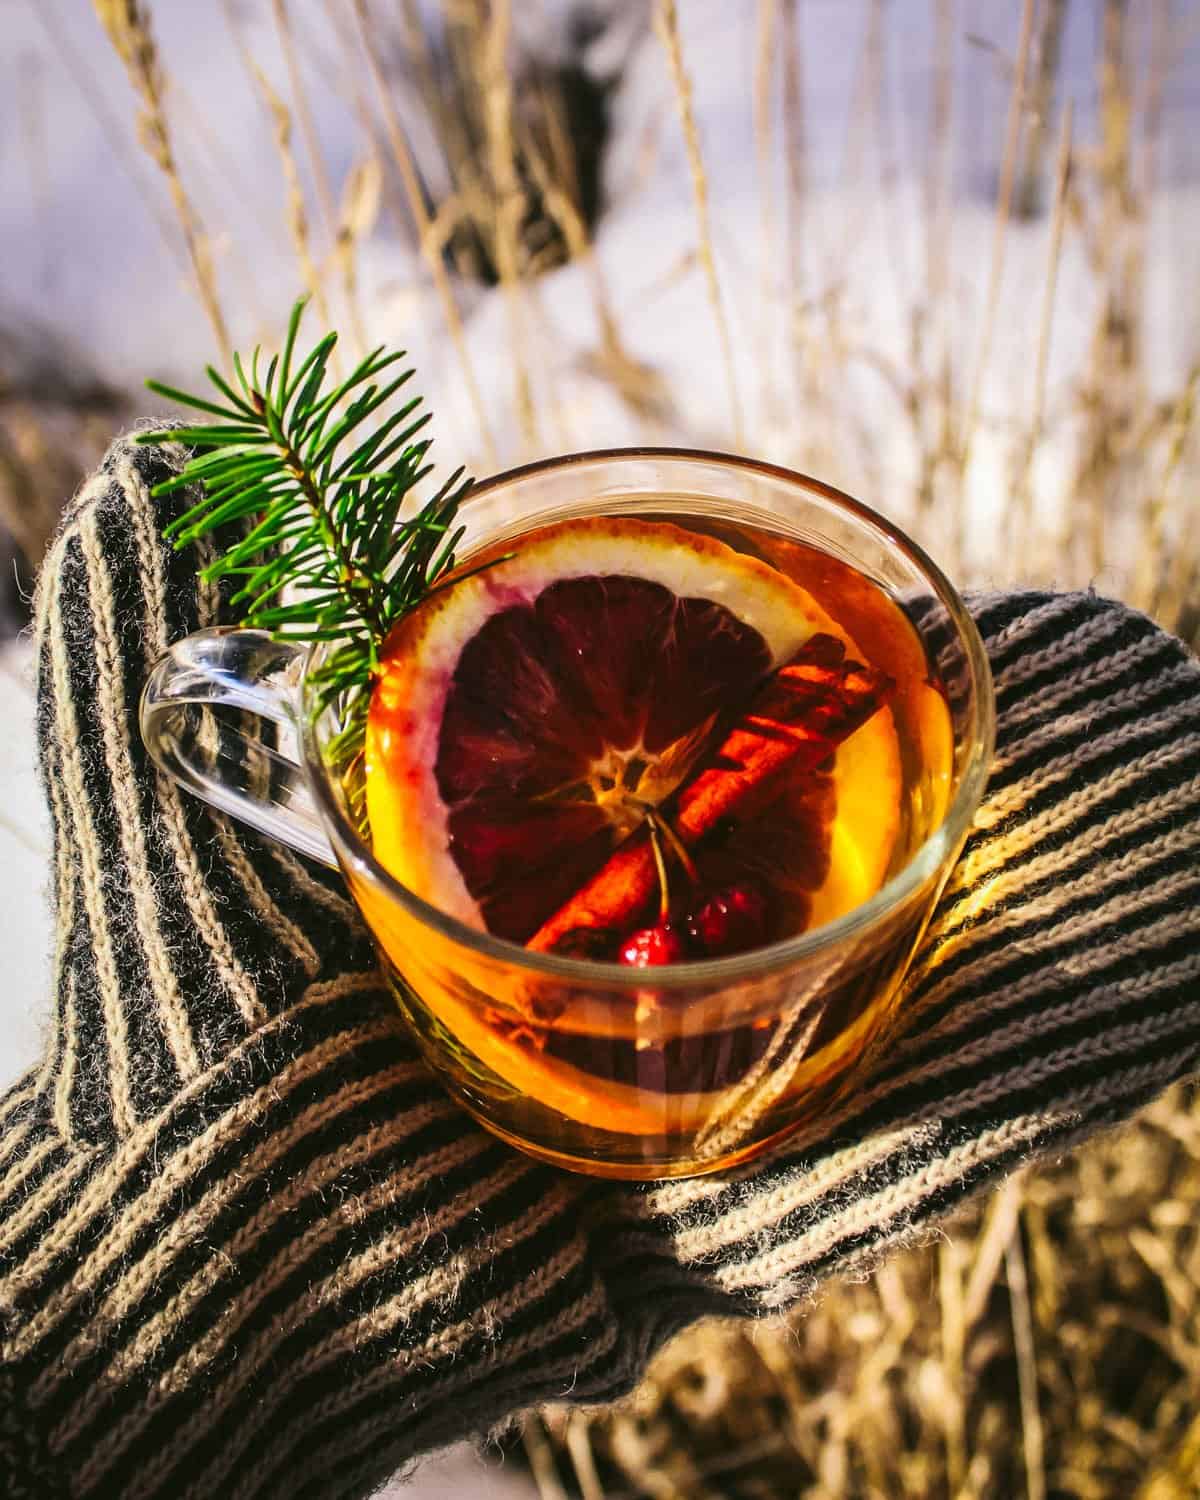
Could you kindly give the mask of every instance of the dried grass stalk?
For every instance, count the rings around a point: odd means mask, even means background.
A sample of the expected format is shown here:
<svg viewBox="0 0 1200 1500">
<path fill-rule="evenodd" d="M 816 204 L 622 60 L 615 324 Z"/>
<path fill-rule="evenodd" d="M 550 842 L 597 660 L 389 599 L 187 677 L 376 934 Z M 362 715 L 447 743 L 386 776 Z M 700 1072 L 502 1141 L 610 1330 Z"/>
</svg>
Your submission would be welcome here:
<svg viewBox="0 0 1200 1500">
<path fill-rule="evenodd" d="M 496 463 L 496 444 L 487 417 L 467 346 L 461 318 L 442 258 L 442 241 L 426 206 L 416 168 L 397 109 L 389 91 L 373 33 L 373 25 L 366 0 L 352 0 L 362 45 L 379 101 L 388 142 L 403 187 L 408 208 L 416 227 L 419 249 L 431 274 L 460 366 L 487 460 Z"/>
<path fill-rule="evenodd" d="M 359 354 L 365 354 L 367 346 L 358 295 L 356 260 L 356 247 L 360 236 L 344 234 L 344 217 L 335 210 L 334 195 L 324 155 L 321 149 L 297 52 L 290 16 L 285 0 L 272 0 L 273 16 L 288 74 L 290 93 L 311 169 L 317 203 L 326 237 L 332 246 L 332 257 L 340 277 L 346 310 L 355 347 Z"/>
<path fill-rule="evenodd" d="M 963 1249 L 955 1239 L 947 1236 L 938 1247 L 938 1281 L 941 1318 L 941 1360 L 940 1405 L 946 1452 L 947 1487 L 955 1494 L 963 1487 L 966 1467 L 965 1404 L 965 1376 L 964 1357 L 966 1338 L 962 1277 Z"/>
<path fill-rule="evenodd" d="M 1042 440 L 1049 354 L 1066 216 L 1067 195 L 1071 175 L 1073 107 L 1069 100 L 1063 110 L 1056 154 L 1054 198 L 1049 238 L 1047 267 L 1039 321 L 1029 429 L 1013 488 L 1013 520 L 1019 532 L 1019 546 L 1030 547 L 1034 539 L 1031 466 Z"/>
<path fill-rule="evenodd" d="M 549 215 L 563 235 L 568 257 L 580 264 L 588 281 L 600 334 L 600 348 L 584 362 L 587 369 L 613 387 L 628 409 L 651 429 L 669 427 L 674 413 L 664 382 L 654 369 L 633 357 L 626 349 L 604 275 L 574 190 L 573 176 L 562 160 L 563 143 L 554 154 L 554 168 L 527 127 L 519 131 L 520 150 Z M 546 101 L 546 116 L 553 134 L 557 113 L 551 101 Z"/>
<path fill-rule="evenodd" d="M 1023 1200 L 1022 1175 L 1016 1174 L 1006 1182 L 989 1204 L 976 1245 L 963 1297 L 963 1322 L 968 1333 L 984 1315 L 1004 1259 L 1006 1247 L 1016 1229 Z"/>
<path fill-rule="evenodd" d="M 526 343 L 525 314 L 522 300 L 520 228 L 524 210 L 524 199 L 517 171 L 513 133 L 512 91 L 506 62 L 511 29 L 510 0 L 492 0 L 489 19 L 478 50 L 478 73 L 483 89 L 483 118 L 493 198 L 494 243 L 497 273 L 509 316 L 517 414 L 526 451 L 532 451 L 538 444 L 538 426 L 528 369 L 522 350 Z"/>
<path fill-rule="evenodd" d="M 1168 449 L 1161 477 L 1150 489 L 1143 521 L 1144 544 L 1141 591 L 1147 605 L 1170 629 L 1186 629 L 1184 618 L 1200 562 L 1200 526 L 1197 501 L 1186 485 L 1179 507 L 1181 526 L 1173 548 L 1167 547 L 1167 522 L 1174 509 L 1178 478 L 1195 431 L 1197 397 L 1200 386 L 1200 361 L 1192 367 L 1184 390 L 1173 411 L 1168 428 Z"/>
<path fill-rule="evenodd" d="M 538 1490 L 539 1500 L 567 1500 L 567 1496 L 559 1479 L 552 1450 L 544 1432 L 535 1423 L 523 1427 L 522 1440 L 526 1457 Z"/>
<path fill-rule="evenodd" d="M 722 351 L 734 438 L 740 448 L 745 442 L 742 408 L 736 377 L 732 344 L 713 254 L 707 182 L 693 106 L 691 84 L 684 66 L 675 0 L 658 0 L 654 17 L 655 29 L 665 51 L 686 146 L 698 226 L 698 249 Z"/>
<path fill-rule="evenodd" d="M 288 108 L 248 48 L 231 0 L 221 0 L 226 21 L 240 58 L 272 121 L 274 139 L 283 174 L 286 193 L 286 221 L 304 285 L 312 299 L 323 327 L 332 327 L 329 306 L 311 248 L 308 216 L 303 185 L 292 145 L 292 118 Z"/>
<path fill-rule="evenodd" d="M 1004 1251 L 1017 1365 L 1027 1500 L 1045 1500 L 1046 1492 L 1043 1427 L 1039 1403 L 1034 1332 L 1024 1254 L 1018 1226 L 1014 1231 Z"/>
<path fill-rule="evenodd" d="M 761 377 L 769 393 L 773 379 L 771 323 L 775 316 L 773 287 L 776 261 L 776 217 L 774 172 L 775 168 L 773 90 L 775 71 L 774 62 L 778 45 L 777 0 L 759 0 L 756 30 L 753 99 L 757 170 L 761 209 L 759 254 L 761 291 L 760 312 L 762 327 L 759 344 L 766 356 L 761 363 Z"/>
<path fill-rule="evenodd" d="M 1025 98 L 1025 83 L 1029 66 L 1034 8 L 1034 0 L 1023 0 L 1018 46 L 1008 112 L 981 334 L 962 430 L 962 465 L 966 466 L 978 417 L 983 385 L 990 359 L 1003 272 L 1007 232 L 1012 206 L 1013 191 Z"/>
<path fill-rule="evenodd" d="M 54 54 L 69 71 L 73 85 L 93 116 L 115 160 L 120 163 L 158 229 L 165 247 L 183 275 L 187 275 L 188 268 L 170 219 L 135 153 L 130 150 L 125 131 L 96 82 L 92 71 L 71 42 L 67 31 L 60 24 L 52 6 L 41 4 L 29 7 L 46 34 Z"/>
<path fill-rule="evenodd" d="M 288 76 L 290 92 L 312 173 L 316 197 L 324 231 L 328 239 L 333 239 L 335 222 L 334 197 L 311 111 L 297 55 L 289 11 L 285 0 L 272 0 L 272 12 Z"/>
<path fill-rule="evenodd" d="M 139 120 L 139 135 L 146 150 L 164 175 L 182 232 L 196 289 L 224 361 L 228 362 L 232 350 L 220 304 L 210 242 L 198 214 L 180 178 L 165 110 L 165 79 L 147 16 L 137 0 L 93 0 L 95 12 L 120 58 L 143 107 Z"/>
<path fill-rule="evenodd" d="M 1073 491 L 1082 512 L 1086 567 L 1094 574 L 1106 565 L 1111 520 L 1119 508 L 1122 485 L 1140 465 L 1139 447 L 1145 425 L 1146 397 L 1143 364 L 1143 302 L 1146 223 L 1135 186 L 1131 128 L 1132 98 L 1127 52 L 1127 0 L 1104 0 L 1100 71 L 1100 138 L 1090 195 L 1080 194 L 1077 201 L 1091 265 L 1101 296 L 1086 369 L 1077 397 L 1085 418 L 1082 450 Z"/>
<path fill-rule="evenodd" d="M 581 1413 L 571 1413 L 566 1424 L 565 1440 L 582 1500 L 604 1500 L 604 1491 L 597 1470 L 588 1433 L 588 1423 Z"/>
<path fill-rule="evenodd" d="M 1049 130 L 1067 12 L 1067 0 L 1045 0 L 1040 18 L 1032 82 L 1029 88 L 1029 122 L 1015 188 L 1014 211 L 1019 217 L 1030 218 L 1038 211 L 1043 158 L 1049 142 Z"/>
<path fill-rule="evenodd" d="M 805 220 L 808 174 L 802 44 L 796 0 L 781 0 L 780 51 L 782 59 L 782 131 L 786 189 L 785 204 L 785 229 L 787 276 L 787 308 L 793 356 L 794 401 L 819 408 L 822 401 L 819 379 L 821 352 L 811 326 L 813 320 L 806 295 L 805 276 L 807 241 Z M 803 457 L 814 469 L 822 466 L 819 451 Z"/>
<path fill-rule="evenodd" d="M 355 345 L 360 353 L 366 352 L 367 344 L 359 300 L 356 250 L 359 243 L 369 236 L 378 218 L 382 195 L 382 167 L 378 155 L 372 153 L 352 167 L 344 183 L 338 213 L 334 244 L 334 255 L 340 274 Z"/>
<path fill-rule="evenodd" d="M 804 215 L 807 186 L 807 138 L 803 84 L 803 58 L 797 11 L 797 0 L 782 0 L 781 51 L 783 63 L 783 128 L 787 194 L 787 230 L 789 270 L 789 291 L 792 309 L 798 308 L 803 294 Z"/>
<path fill-rule="evenodd" d="M 679 1336 L 657 1356 L 643 1385 L 623 1403 L 568 1419 L 584 1428 L 607 1500 L 664 1496 L 801 1495 L 828 1500 L 951 1500 L 1070 1495 L 1073 1500 L 1183 1500 L 1200 1492 L 1200 1422 L 1194 1411 L 1200 1380 L 1200 1097 L 1178 1088 L 1120 1131 L 1096 1139 L 1069 1158 L 1028 1173 L 988 1203 L 965 1210 L 935 1238 L 887 1261 L 870 1279 L 833 1281 L 815 1302 L 772 1324 L 705 1323 Z M 553 1408 L 535 1425 L 545 1461 L 557 1454 L 560 1473 L 570 1473 L 565 1413 Z M 996 1244 L 1005 1275 L 997 1278 Z"/>
</svg>

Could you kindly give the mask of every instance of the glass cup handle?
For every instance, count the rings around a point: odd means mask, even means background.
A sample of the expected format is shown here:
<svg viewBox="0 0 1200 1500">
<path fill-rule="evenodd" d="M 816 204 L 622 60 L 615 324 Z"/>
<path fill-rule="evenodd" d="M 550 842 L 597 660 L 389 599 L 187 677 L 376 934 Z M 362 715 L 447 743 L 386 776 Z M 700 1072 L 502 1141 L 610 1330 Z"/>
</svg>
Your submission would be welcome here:
<svg viewBox="0 0 1200 1500">
<path fill-rule="evenodd" d="M 308 650 L 303 646 L 274 640 L 264 631 L 218 627 L 199 631 L 176 643 L 154 664 L 141 696 L 140 722 L 143 741 L 156 766 L 207 803 L 300 852 L 335 868 L 337 862 L 315 806 L 301 761 L 299 723 L 300 682 Z M 238 717 L 220 710 L 242 710 L 279 726 L 278 749 L 249 733 Z"/>
</svg>

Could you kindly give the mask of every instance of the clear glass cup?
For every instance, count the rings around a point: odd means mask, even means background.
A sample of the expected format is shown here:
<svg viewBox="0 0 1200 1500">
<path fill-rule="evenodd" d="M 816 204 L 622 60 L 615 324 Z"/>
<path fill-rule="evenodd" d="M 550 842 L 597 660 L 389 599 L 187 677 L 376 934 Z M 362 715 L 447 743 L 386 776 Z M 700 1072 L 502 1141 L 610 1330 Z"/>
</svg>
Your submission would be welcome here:
<svg viewBox="0 0 1200 1500">
<path fill-rule="evenodd" d="M 907 836 L 882 884 L 861 903 L 801 935 L 740 955 L 645 969 L 534 952 L 451 918 L 399 883 L 376 860 L 327 752 L 340 726 L 336 706 L 316 714 L 306 682 L 310 651 L 246 630 L 208 629 L 177 643 L 155 667 L 142 698 L 142 736 L 157 763 L 197 795 L 307 855 L 339 867 L 375 939 L 384 975 L 430 1066 L 454 1097 L 491 1131 L 537 1157 L 597 1176 L 650 1179 L 705 1172 L 749 1159 L 853 1088 L 870 1053 L 886 1043 L 896 990 L 965 837 L 982 792 L 993 749 L 994 709 L 987 655 L 963 602 L 934 564 L 888 520 L 824 484 L 762 462 L 685 450 L 640 449 L 580 454 L 526 466 L 477 485 L 461 516 L 468 529 L 459 559 L 556 519 L 587 514 L 650 515 L 770 538 L 767 550 L 808 549 L 846 577 L 845 564 L 881 588 L 904 614 L 939 682 L 936 714 L 896 709 L 906 765 Z M 276 726 L 267 736 L 247 729 L 246 711 Z"/>
</svg>

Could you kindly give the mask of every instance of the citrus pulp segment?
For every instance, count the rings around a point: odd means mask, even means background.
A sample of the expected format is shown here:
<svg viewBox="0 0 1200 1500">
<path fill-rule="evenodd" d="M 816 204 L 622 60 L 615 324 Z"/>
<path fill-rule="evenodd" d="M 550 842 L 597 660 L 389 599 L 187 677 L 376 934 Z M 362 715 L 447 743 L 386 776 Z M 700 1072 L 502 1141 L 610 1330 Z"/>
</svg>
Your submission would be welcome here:
<svg viewBox="0 0 1200 1500">
<path fill-rule="evenodd" d="M 686 770 L 693 743 L 723 706 L 821 629 L 845 638 L 813 597 L 772 568 L 717 541 L 666 522 L 621 517 L 564 521 L 520 537 L 514 555 L 441 590 L 403 620 L 388 641 L 370 712 L 367 745 L 367 801 L 374 849 L 381 863 L 403 884 L 459 919 L 521 942 L 632 826 L 639 802 L 658 802 Z"/>
</svg>

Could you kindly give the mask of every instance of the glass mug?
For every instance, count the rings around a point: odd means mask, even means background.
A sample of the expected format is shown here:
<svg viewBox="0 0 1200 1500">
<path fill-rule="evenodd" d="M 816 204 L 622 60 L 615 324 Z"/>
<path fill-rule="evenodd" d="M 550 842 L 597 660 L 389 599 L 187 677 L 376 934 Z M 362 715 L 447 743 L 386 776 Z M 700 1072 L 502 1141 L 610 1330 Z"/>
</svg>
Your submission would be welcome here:
<svg viewBox="0 0 1200 1500">
<path fill-rule="evenodd" d="M 176 644 L 156 665 L 142 697 L 142 736 L 157 765 L 212 805 L 341 872 L 375 940 L 384 974 L 429 1066 L 453 1096 L 488 1129 L 528 1153 L 567 1168 L 614 1178 L 651 1179 L 707 1172 L 749 1159 L 844 1096 L 887 1036 L 896 991 L 978 806 L 993 751 L 994 713 L 990 672 L 981 639 L 959 596 L 933 563 L 891 523 L 829 486 L 762 462 L 683 450 L 642 449 L 587 453 L 536 463 L 477 484 L 459 516 L 467 528 L 459 561 L 559 519 L 601 514 L 673 520 L 735 543 L 803 582 L 836 620 L 841 600 L 857 630 L 875 633 L 872 659 L 915 649 L 927 667 L 890 705 L 902 771 L 903 812 L 887 867 L 875 889 L 798 935 L 749 952 L 646 969 L 529 950 L 443 913 L 393 878 L 376 860 L 355 810 L 363 801 L 328 762 L 339 724 L 336 705 L 317 714 L 305 682 L 310 648 L 273 641 L 262 632 L 224 628 L 201 631 Z M 276 726 L 268 737 L 247 729 L 246 712 Z M 871 811 L 868 797 L 854 799 L 859 821 Z M 869 617 L 864 591 L 885 602 Z"/>
</svg>

